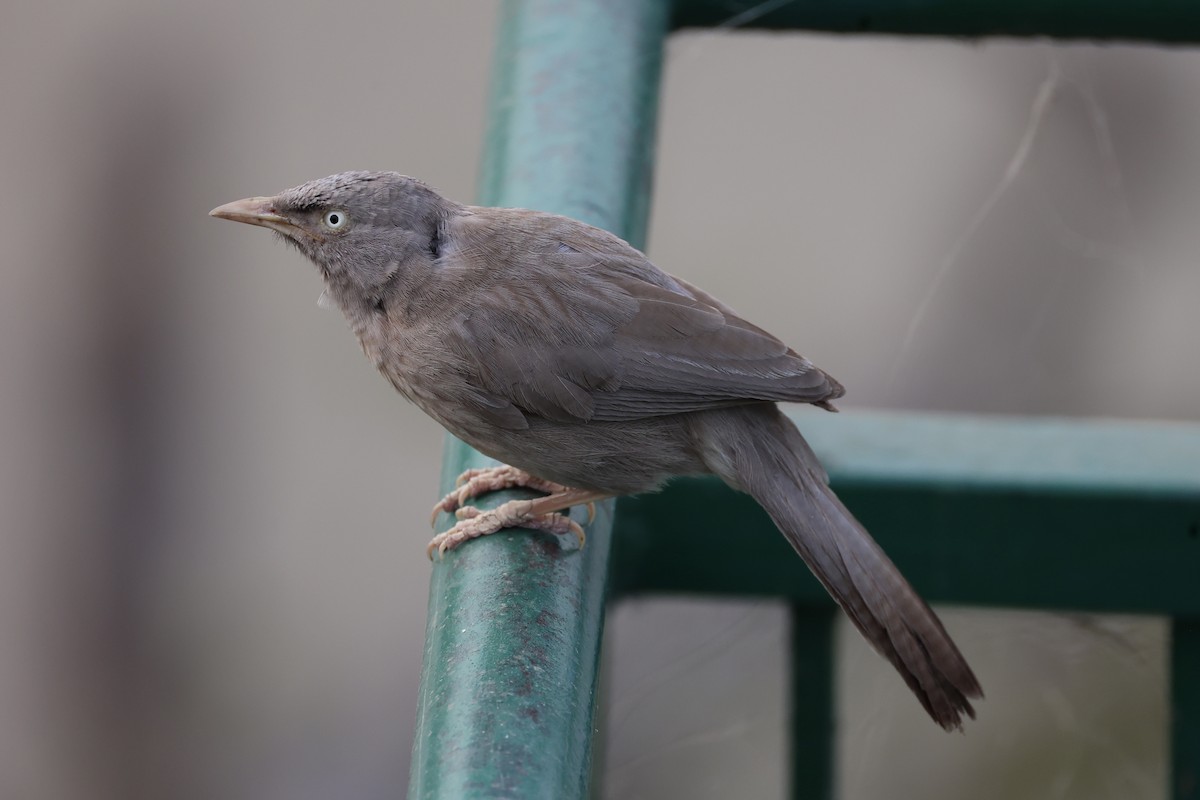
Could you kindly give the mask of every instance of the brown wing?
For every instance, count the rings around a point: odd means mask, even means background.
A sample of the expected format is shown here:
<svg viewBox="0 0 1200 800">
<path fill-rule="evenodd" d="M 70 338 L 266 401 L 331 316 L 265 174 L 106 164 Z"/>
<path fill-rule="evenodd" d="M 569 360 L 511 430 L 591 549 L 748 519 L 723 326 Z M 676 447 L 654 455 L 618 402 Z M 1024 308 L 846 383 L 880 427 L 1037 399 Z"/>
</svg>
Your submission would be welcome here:
<svg viewBox="0 0 1200 800">
<path fill-rule="evenodd" d="M 494 281 L 486 297 L 447 330 L 449 342 L 460 355 L 470 353 L 478 368 L 479 388 L 494 398 L 502 398 L 527 413 L 562 422 L 623 421 L 761 401 L 825 402 L 843 394 L 839 384 L 776 338 L 744 320 L 714 298 L 657 269 L 641 253 L 613 235 L 565 218 L 529 212 L 508 212 L 521 215 L 504 232 L 505 243 L 512 243 L 514 227 L 527 238 L 525 247 L 507 247 L 526 256 L 523 265 L 489 264 Z"/>
</svg>

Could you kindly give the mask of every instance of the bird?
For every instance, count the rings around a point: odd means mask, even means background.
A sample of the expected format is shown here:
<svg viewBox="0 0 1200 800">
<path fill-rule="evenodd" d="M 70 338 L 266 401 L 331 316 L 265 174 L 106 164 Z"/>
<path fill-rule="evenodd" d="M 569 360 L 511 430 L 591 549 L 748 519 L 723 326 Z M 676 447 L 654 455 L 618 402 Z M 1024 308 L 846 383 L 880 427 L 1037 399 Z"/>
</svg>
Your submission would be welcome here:
<svg viewBox="0 0 1200 800">
<path fill-rule="evenodd" d="M 710 294 L 658 268 L 643 253 L 614 234 L 568 217 L 529 209 L 479 207 L 452 201 L 417 179 L 394 172 L 352 171 L 313 180 L 271 196 L 253 197 L 219 206 L 210 215 L 270 229 L 312 261 L 324 279 L 326 295 L 341 309 L 367 357 L 394 388 L 453 434 L 505 466 L 468 472 L 433 511 L 456 513 L 456 524 L 429 542 L 431 556 L 510 526 L 583 536 L 579 525 L 562 512 L 607 498 L 655 491 L 676 475 L 712 475 L 755 499 L 872 647 L 893 665 L 935 723 L 958 731 L 984 692 L 970 667 L 938 618 L 830 488 L 825 471 L 796 426 L 778 407 L 779 402 L 807 403 L 832 411 L 844 388 L 823 370 Z M 517 485 L 544 493 L 481 512 L 468 502 L 481 493 Z"/>
</svg>

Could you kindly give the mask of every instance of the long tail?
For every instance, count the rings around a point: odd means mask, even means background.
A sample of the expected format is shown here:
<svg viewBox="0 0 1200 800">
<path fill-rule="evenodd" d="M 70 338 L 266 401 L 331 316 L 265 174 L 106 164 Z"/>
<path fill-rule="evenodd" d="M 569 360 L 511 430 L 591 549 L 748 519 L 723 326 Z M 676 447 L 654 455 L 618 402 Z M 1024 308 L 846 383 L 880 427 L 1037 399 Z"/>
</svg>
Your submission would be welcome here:
<svg viewBox="0 0 1200 800">
<path fill-rule="evenodd" d="M 708 415 L 699 433 L 710 468 L 727 482 L 754 497 L 871 645 L 893 664 L 929 714 L 947 730 L 960 729 L 963 715 L 976 716 L 969 699 L 983 697 L 976 677 L 938 619 L 867 532 L 828 487 L 823 469 L 795 426 L 771 404 L 727 409 Z"/>
</svg>

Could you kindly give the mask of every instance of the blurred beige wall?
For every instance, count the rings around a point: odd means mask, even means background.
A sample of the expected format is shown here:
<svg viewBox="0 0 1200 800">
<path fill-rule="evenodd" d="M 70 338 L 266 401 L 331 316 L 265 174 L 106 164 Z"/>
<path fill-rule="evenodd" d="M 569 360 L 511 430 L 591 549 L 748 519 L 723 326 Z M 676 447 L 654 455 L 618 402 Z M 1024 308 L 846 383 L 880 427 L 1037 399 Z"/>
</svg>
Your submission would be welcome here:
<svg viewBox="0 0 1200 800">
<path fill-rule="evenodd" d="M 102 2 L 13 6 L 0 33 L 3 273 L 0 327 L 0 799 L 397 797 L 406 785 L 427 589 L 424 517 L 435 495 L 440 432 L 371 371 L 337 313 L 318 309 L 316 271 L 265 235 L 208 220 L 213 205 L 348 168 L 401 169 L 462 200 L 473 196 L 496 6 L 477 3 Z M 1198 341 L 1200 166 L 1199 54 L 1187 50 L 723 33 L 680 35 L 669 46 L 650 254 L 664 267 L 706 287 L 813 358 L 850 387 L 847 406 L 1200 419 Z M 846 797 L 1015 797 L 1000 779 L 1020 780 L 1022 798 L 1150 797 L 1163 782 L 1162 627 L 1128 620 L 1095 621 L 979 612 L 948 617 L 990 690 L 980 723 L 966 737 L 945 737 L 926 723 L 894 676 L 845 636 L 842 784 Z M 782 796 L 783 624 L 777 608 L 668 602 L 628 604 L 613 614 L 607 794 L 614 797 Z M 1040 87 L 1059 74 L 1027 158 L 1004 193 L 995 190 L 1022 139 Z M 991 214 L 971 225 L 992 194 Z"/>
</svg>

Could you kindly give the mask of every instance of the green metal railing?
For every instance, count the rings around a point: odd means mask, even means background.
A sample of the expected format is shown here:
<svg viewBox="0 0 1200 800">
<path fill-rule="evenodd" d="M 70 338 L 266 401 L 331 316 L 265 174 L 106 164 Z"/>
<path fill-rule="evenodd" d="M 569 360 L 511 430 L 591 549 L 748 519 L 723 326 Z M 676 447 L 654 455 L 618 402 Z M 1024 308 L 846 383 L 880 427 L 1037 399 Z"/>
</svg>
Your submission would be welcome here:
<svg viewBox="0 0 1200 800">
<path fill-rule="evenodd" d="M 411 798 L 580 798 L 588 794 L 604 605 L 621 596 L 645 592 L 777 596 L 792 603 L 792 761 L 794 797 L 829 797 L 832 785 L 832 603 L 753 501 L 711 480 L 687 479 L 656 495 L 605 504 L 588 530 L 588 546 L 579 552 L 542 533 L 507 531 L 465 545 L 434 564 L 410 789 Z M 802 428 L 826 464 L 839 494 L 930 602 L 1159 614 L 1172 618 L 1172 798 L 1200 798 L 1200 426 L 856 413 L 803 415 Z M 577 217 L 643 245 L 649 204 L 657 94 L 664 42 L 673 27 L 730 23 L 753 27 L 962 35 L 1005 34 L 1195 42 L 1200 36 L 1200 3 L 1181 0 L 1083 2 L 1079 0 L 888 0 L 761 2 L 723 0 L 512 0 L 503 4 L 480 197 L 483 204 L 532 207 Z M 454 439 L 447 440 L 442 478 L 447 489 L 461 470 L 494 463 Z M 507 491 L 484 499 L 487 507 L 521 495 Z"/>
</svg>

